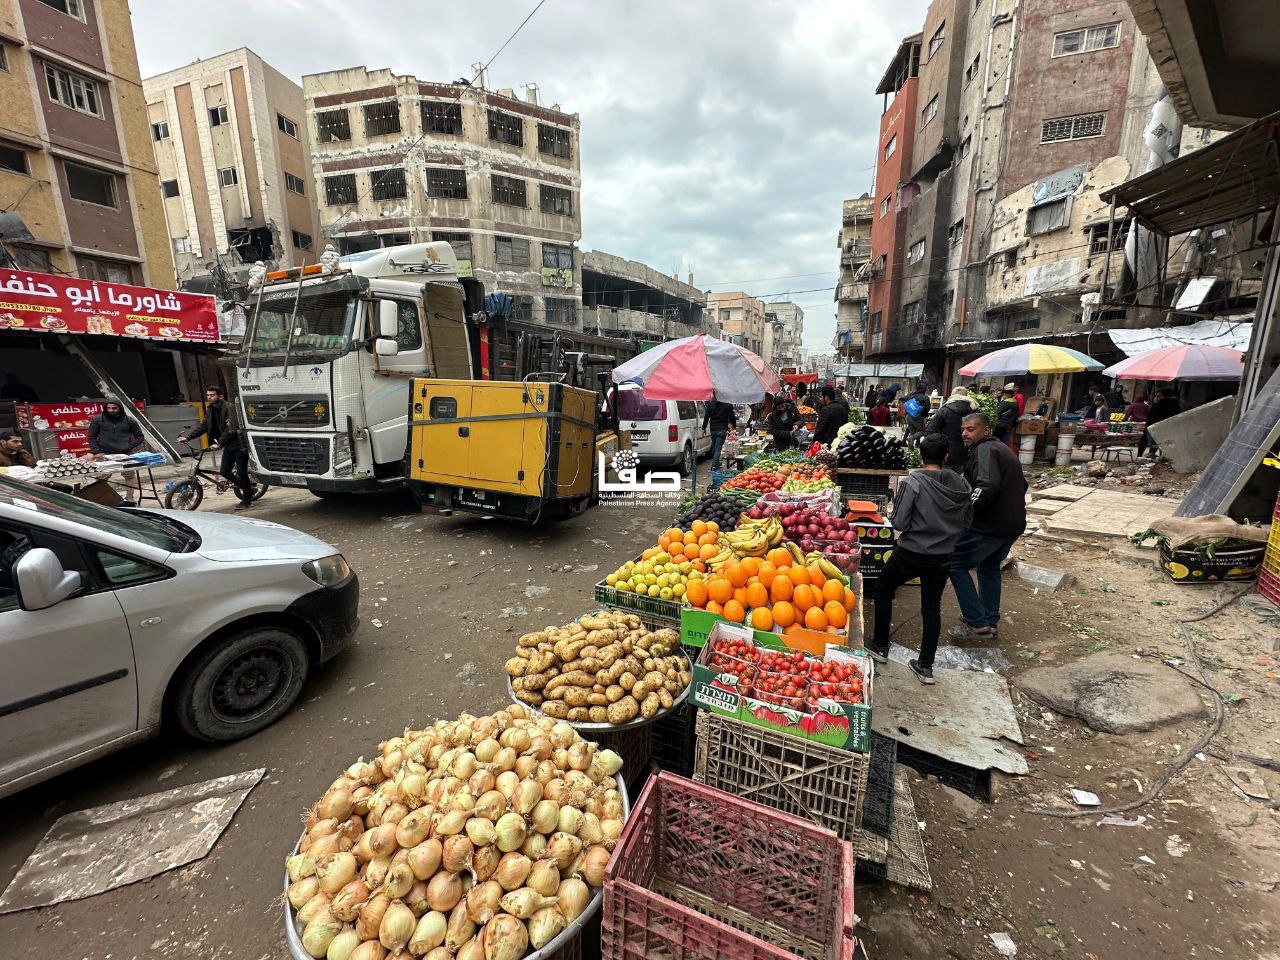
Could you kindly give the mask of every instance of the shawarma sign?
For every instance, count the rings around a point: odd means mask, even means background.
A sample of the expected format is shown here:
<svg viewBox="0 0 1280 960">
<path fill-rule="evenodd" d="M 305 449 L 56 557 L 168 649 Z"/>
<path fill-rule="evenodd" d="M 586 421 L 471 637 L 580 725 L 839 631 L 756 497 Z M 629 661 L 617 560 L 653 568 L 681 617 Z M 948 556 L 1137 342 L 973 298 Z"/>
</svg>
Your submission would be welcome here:
<svg viewBox="0 0 1280 960">
<path fill-rule="evenodd" d="M 51 333 L 109 335 L 146 339 L 208 343 L 220 342 L 214 298 L 208 295 L 159 290 L 137 286 L 41 273 L 0 269 L 0 331 L 12 330 Z"/>
</svg>

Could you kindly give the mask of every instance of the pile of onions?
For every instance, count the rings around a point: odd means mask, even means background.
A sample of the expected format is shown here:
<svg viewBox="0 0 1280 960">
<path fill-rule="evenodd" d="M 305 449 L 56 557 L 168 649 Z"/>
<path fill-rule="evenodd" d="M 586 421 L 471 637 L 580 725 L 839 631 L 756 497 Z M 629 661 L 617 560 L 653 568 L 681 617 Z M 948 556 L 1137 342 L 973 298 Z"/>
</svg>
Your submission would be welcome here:
<svg viewBox="0 0 1280 960">
<path fill-rule="evenodd" d="M 312 957 L 332 960 L 516 960 L 544 946 L 580 916 L 603 881 L 605 866 L 623 827 L 623 803 L 613 778 L 623 764 L 618 754 L 583 740 L 569 723 L 532 715 L 523 706 L 513 705 L 488 717 L 464 716 L 382 742 L 377 758 L 355 763 L 334 781 L 306 818 L 306 830 L 296 854 L 286 859 L 289 904 L 295 911 L 303 946 Z"/>
</svg>

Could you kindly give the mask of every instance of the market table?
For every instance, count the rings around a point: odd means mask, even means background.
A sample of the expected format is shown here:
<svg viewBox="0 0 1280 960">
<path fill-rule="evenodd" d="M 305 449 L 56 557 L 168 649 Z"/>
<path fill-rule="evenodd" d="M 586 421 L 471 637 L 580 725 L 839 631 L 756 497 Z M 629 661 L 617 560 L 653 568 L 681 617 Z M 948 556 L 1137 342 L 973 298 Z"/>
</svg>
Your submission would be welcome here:
<svg viewBox="0 0 1280 960">
<path fill-rule="evenodd" d="M 1090 459 L 1097 459 L 1097 449 L 1101 447 L 1136 448 L 1141 438 L 1142 433 L 1109 433 L 1097 431 L 1083 431 L 1076 434 L 1076 446 L 1081 448 L 1090 447 Z"/>
</svg>

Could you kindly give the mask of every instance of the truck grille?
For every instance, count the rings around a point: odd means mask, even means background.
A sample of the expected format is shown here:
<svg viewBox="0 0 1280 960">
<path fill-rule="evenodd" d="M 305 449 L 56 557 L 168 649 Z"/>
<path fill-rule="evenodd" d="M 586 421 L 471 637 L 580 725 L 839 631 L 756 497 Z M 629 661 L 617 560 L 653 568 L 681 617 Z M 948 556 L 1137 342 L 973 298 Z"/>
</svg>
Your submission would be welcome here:
<svg viewBox="0 0 1280 960">
<path fill-rule="evenodd" d="M 329 402 L 325 395 L 268 395 L 244 397 L 244 408 L 247 421 L 250 425 L 282 427 L 292 426 L 303 427 L 321 427 L 329 425 Z"/>
<path fill-rule="evenodd" d="M 328 471 L 330 462 L 330 442 L 328 438 L 274 437 L 254 437 L 253 441 L 257 459 L 265 471 L 276 473 L 311 474 L 322 474 Z"/>
</svg>

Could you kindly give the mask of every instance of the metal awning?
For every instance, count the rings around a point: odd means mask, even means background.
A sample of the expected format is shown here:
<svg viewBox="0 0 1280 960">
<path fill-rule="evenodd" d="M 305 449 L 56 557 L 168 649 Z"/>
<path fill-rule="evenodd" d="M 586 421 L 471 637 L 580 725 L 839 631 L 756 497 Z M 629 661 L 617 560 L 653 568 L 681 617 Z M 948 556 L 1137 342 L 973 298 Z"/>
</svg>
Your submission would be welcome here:
<svg viewBox="0 0 1280 960">
<path fill-rule="evenodd" d="M 1101 194 L 1102 199 L 1130 209 L 1146 227 L 1168 236 L 1256 215 L 1275 208 L 1280 194 L 1280 112 L 1250 124 L 1213 143 L 1153 171 L 1127 181 Z"/>
<path fill-rule="evenodd" d="M 835 364 L 832 368 L 833 376 L 854 378 L 865 377 L 890 377 L 917 378 L 923 375 L 924 365 L 920 364 L 893 362 L 878 363 L 869 362 L 867 363 Z"/>
<path fill-rule="evenodd" d="M 1184 344 L 1220 346 L 1242 351 L 1248 351 L 1252 328 L 1252 315 L 1235 316 L 1201 320 L 1187 325 L 1168 327 L 1128 329 L 1118 328 L 1106 331 L 1111 340 L 1126 356 L 1131 357 L 1155 350 Z"/>
</svg>

